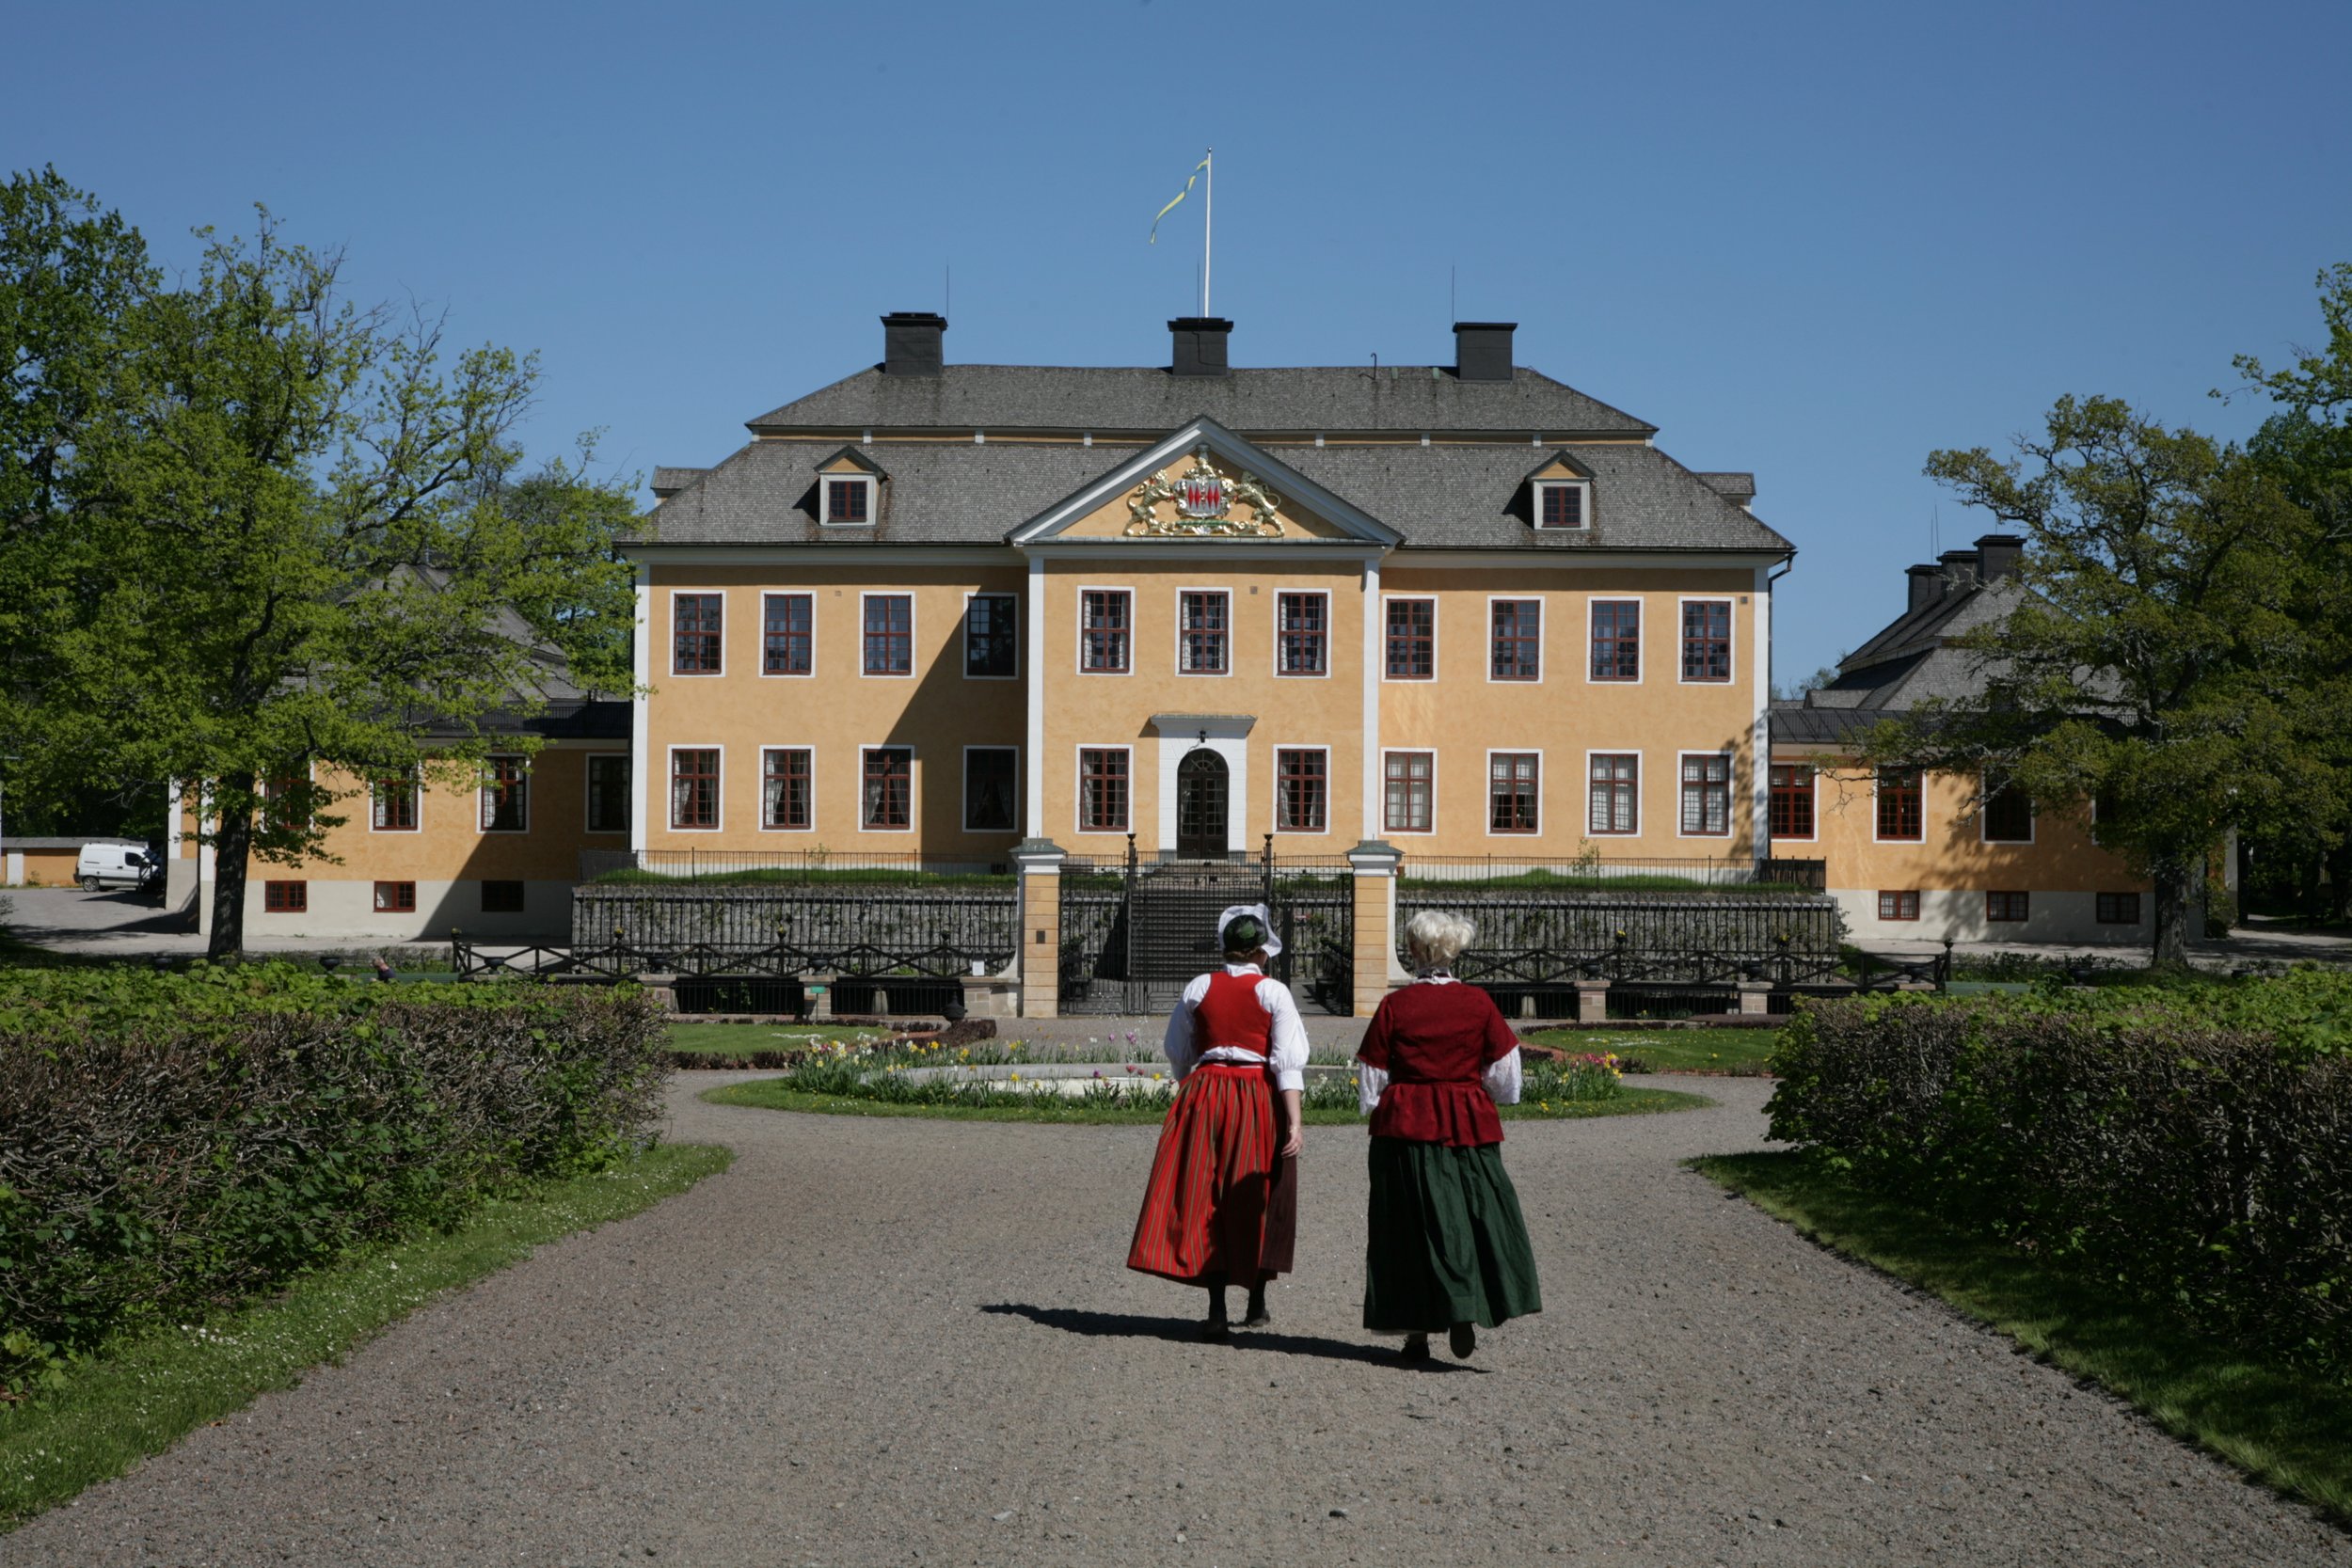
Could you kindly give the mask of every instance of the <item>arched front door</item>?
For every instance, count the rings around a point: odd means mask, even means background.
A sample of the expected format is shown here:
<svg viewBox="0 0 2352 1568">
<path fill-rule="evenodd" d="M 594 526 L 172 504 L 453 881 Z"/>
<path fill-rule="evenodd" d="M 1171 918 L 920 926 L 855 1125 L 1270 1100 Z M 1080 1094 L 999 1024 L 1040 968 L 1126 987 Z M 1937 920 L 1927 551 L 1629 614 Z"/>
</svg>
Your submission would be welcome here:
<svg viewBox="0 0 2352 1568">
<path fill-rule="evenodd" d="M 1177 771 L 1177 830 L 1175 849 L 1179 859 L 1226 859 L 1228 852 L 1228 767 L 1220 754 L 1204 747 L 1193 750 L 1181 760 Z"/>
</svg>

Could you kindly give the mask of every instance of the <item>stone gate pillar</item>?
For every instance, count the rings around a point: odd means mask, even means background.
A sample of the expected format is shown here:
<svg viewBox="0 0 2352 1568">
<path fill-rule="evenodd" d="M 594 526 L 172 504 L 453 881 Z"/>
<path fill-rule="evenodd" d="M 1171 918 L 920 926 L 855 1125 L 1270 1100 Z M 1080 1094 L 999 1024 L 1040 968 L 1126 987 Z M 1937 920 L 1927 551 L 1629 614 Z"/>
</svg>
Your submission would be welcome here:
<svg viewBox="0 0 2352 1568">
<path fill-rule="evenodd" d="M 1027 839 L 1015 847 L 1010 857 L 1020 876 L 1019 897 L 1018 963 L 1020 977 L 1020 1015 L 1025 1018 L 1052 1018 L 1057 1016 L 1061 873 L 1067 853 L 1045 839 Z"/>
<path fill-rule="evenodd" d="M 1388 993 L 1394 979 L 1402 977 L 1395 958 L 1397 871 L 1403 853 L 1383 841 L 1366 840 L 1346 853 L 1353 874 L 1353 964 L 1354 1017 L 1369 1018 Z"/>
</svg>

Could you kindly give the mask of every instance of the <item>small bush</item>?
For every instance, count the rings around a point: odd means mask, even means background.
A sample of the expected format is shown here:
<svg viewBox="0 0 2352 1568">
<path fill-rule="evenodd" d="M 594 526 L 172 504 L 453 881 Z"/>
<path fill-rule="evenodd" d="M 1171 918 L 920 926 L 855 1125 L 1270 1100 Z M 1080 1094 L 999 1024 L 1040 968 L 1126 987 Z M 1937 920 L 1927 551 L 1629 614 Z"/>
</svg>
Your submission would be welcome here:
<svg viewBox="0 0 2352 1568">
<path fill-rule="evenodd" d="M 1913 996 L 1804 1005 L 1792 1018 L 1772 1063 L 1781 1082 L 1769 1106 L 1773 1135 L 1813 1148 L 1860 1180 L 2167 1305 L 2207 1330 L 2246 1337 L 2341 1377 L 2352 1373 L 2352 975 L 2312 974 L 2175 990 L 2143 988 L 1941 1002 Z"/>
<path fill-rule="evenodd" d="M 56 1377 L 72 1357 L 119 1329 L 246 1299 L 358 1245 L 461 1220 L 487 1195 L 535 1178 L 594 1169 L 647 1134 L 656 1114 L 667 1039 L 661 1013 L 637 990 L 526 985 L 388 987 L 278 967 L 199 968 L 183 976 L 109 970 L 0 974 L 0 1383 Z"/>
</svg>

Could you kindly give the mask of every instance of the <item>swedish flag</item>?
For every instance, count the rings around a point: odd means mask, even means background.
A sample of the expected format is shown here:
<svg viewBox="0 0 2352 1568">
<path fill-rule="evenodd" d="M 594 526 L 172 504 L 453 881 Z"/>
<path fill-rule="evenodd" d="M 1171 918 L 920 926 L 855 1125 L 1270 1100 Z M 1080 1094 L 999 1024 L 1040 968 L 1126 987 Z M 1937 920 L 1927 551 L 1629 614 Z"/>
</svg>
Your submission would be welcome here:
<svg viewBox="0 0 2352 1568">
<path fill-rule="evenodd" d="M 1155 244 L 1158 221 L 1187 197 L 1202 172 L 1210 168 L 1210 157 L 1204 157 L 1188 178 L 1184 189 L 1173 198 L 1155 214 L 1149 243 Z"/>
</svg>

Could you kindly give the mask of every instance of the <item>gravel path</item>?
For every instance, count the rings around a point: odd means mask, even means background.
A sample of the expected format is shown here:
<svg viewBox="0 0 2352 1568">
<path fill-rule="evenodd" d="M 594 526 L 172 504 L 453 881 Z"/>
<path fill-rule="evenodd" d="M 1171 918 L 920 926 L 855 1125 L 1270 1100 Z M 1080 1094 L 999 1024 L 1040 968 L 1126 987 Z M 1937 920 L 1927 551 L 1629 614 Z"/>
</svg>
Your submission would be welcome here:
<svg viewBox="0 0 2352 1568">
<path fill-rule="evenodd" d="M 1488 1336 L 1468 1366 L 1399 1367 L 1358 1328 L 1363 1134 L 1309 1129 L 1298 1275 L 1275 1288 L 1276 1330 L 1212 1350 L 1189 1338 L 1197 1296 L 1120 1267 L 1152 1145 L 1152 1131 L 797 1117 L 699 1104 L 695 1092 L 740 1074 L 691 1073 L 674 1088 L 674 1135 L 734 1144 L 734 1169 L 644 1216 L 573 1239 L 409 1319 L 369 1348 L 0 1542 L 0 1564 L 682 1564 L 1521 1563 L 1558 1559 L 1620 1564 L 2352 1564 L 2352 1541 L 1931 1304 L 1820 1252 L 1675 1164 L 1760 1141 L 1763 1083 L 1710 1081 L 1721 1108 L 1677 1116 L 1513 1126 L 1508 1149 L 1543 1265 L 1548 1311 Z"/>
</svg>

